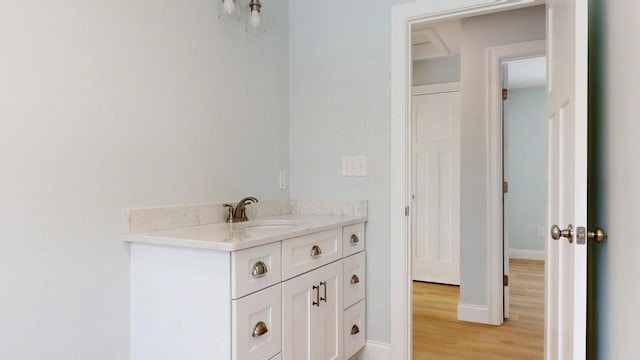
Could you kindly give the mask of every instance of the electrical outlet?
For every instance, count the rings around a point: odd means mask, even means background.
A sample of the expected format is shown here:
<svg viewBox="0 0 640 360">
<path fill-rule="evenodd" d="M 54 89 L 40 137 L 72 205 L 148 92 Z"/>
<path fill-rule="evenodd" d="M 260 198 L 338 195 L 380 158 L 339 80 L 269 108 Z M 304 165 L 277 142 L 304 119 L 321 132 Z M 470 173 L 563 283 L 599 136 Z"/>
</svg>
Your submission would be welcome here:
<svg viewBox="0 0 640 360">
<path fill-rule="evenodd" d="M 367 172 L 367 158 L 364 156 L 342 156 L 342 176 L 366 176 Z"/>
</svg>

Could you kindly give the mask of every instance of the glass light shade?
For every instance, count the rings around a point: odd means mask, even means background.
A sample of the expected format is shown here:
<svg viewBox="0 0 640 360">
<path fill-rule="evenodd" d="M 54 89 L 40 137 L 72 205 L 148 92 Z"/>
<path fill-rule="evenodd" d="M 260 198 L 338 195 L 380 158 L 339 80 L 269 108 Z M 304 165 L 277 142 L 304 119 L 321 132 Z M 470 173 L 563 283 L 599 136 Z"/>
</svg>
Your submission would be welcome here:
<svg viewBox="0 0 640 360">
<path fill-rule="evenodd" d="M 219 19 L 227 21 L 239 21 L 241 17 L 241 9 L 239 0 L 219 0 Z"/>
<path fill-rule="evenodd" d="M 251 0 L 246 10 L 246 29 L 247 33 L 254 34 L 262 34 L 266 32 L 264 12 L 260 2 L 261 1 Z M 257 3 L 257 6 L 252 6 L 253 2 Z"/>
</svg>

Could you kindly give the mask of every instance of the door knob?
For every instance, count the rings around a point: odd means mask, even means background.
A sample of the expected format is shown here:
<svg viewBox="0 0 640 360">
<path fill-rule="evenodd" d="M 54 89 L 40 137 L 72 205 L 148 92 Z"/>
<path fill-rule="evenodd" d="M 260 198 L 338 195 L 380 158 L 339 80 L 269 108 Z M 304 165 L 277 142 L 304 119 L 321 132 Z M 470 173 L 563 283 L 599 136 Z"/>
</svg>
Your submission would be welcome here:
<svg viewBox="0 0 640 360">
<path fill-rule="evenodd" d="M 606 240 L 608 236 L 605 230 L 601 227 L 597 227 L 592 231 L 586 231 L 586 227 L 577 227 L 577 244 L 586 244 L 587 239 L 595 241 L 597 243 L 601 243 Z"/>
<path fill-rule="evenodd" d="M 558 240 L 562 237 L 564 237 L 568 239 L 569 243 L 573 243 L 573 228 L 571 224 L 569 224 L 568 228 L 563 230 L 557 225 L 553 225 L 550 232 L 551 234 L 552 239 L 557 240 Z"/>
<path fill-rule="evenodd" d="M 597 227 L 592 231 L 587 232 L 587 235 L 588 239 L 593 240 L 597 243 L 601 243 L 605 241 L 607 239 L 608 235 L 604 229 L 600 227 Z"/>
</svg>

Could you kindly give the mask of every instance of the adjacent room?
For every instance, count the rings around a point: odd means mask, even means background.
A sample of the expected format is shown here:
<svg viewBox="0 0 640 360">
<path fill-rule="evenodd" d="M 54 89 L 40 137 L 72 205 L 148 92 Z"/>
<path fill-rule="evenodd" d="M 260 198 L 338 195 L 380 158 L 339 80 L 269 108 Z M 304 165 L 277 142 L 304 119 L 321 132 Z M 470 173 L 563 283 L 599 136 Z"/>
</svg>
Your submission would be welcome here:
<svg viewBox="0 0 640 360">
<path fill-rule="evenodd" d="M 488 72 L 485 49 L 531 40 L 528 25 L 544 30 L 544 10 L 540 6 L 527 9 L 437 23 L 417 24 L 412 29 L 412 108 L 413 208 L 415 219 L 413 226 L 413 349 L 415 358 L 475 358 L 480 354 L 494 358 L 543 359 L 544 321 L 544 281 L 546 144 L 545 93 L 546 70 L 544 52 L 540 56 L 506 60 L 499 62 L 501 120 L 504 193 L 499 196 L 503 206 L 501 223 L 504 287 L 504 322 L 499 326 L 487 324 L 477 309 L 460 299 L 463 291 L 469 299 L 486 290 L 461 281 L 461 272 L 474 270 L 474 258 L 461 263 L 460 253 L 461 233 L 469 237 L 461 241 L 474 242 L 477 237 L 472 218 L 482 218 L 470 196 L 460 198 L 461 185 L 478 189 L 484 182 L 470 162 L 473 156 L 471 140 L 479 136 L 461 132 L 482 119 L 477 108 L 488 108 L 492 99 L 487 94 L 480 75 Z M 509 38 L 504 38 L 505 31 L 511 34 Z M 474 314 L 466 309 L 476 309 Z"/>
</svg>

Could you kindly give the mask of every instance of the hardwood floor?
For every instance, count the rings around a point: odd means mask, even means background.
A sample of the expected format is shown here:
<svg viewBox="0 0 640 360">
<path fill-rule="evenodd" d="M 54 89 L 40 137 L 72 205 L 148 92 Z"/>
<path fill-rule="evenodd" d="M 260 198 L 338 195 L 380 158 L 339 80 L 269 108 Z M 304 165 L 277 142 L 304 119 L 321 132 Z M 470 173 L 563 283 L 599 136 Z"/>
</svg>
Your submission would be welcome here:
<svg viewBox="0 0 640 360">
<path fill-rule="evenodd" d="M 511 307 L 511 317 L 500 327 L 459 321 L 456 319 L 459 294 L 459 288 L 454 286 L 414 282 L 413 299 L 413 358 L 417 360 L 428 359 L 456 360 L 469 359 L 479 360 L 484 359 L 543 359 L 544 333 L 544 261 L 511 259 L 510 263 Z"/>
</svg>

